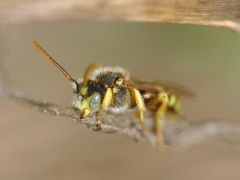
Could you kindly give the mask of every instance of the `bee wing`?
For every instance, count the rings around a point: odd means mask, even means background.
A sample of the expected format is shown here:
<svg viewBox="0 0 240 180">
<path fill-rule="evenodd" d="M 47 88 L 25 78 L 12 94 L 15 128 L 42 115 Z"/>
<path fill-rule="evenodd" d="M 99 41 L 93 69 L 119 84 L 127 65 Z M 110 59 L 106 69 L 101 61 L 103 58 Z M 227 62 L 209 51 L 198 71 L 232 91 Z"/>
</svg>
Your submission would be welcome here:
<svg viewBox="0 0 240 180">
<path fill-rule="evenodd" d="M 187 89 L 187 88 L 181 85 L 169 82 L 161 81 L 153 81 L 145 80 L 135 79 L 130 82 L 131 86 L 132 86 L 138 89 L 147 91 L 148 92 L 158 92 L 162 90 L 164 90 L 168 92 L 168 93 L 172 93 L 177 95 L 180 96 L 189 97 L 191 98 L 195 96 L 195 94 Z"/>
</svg>

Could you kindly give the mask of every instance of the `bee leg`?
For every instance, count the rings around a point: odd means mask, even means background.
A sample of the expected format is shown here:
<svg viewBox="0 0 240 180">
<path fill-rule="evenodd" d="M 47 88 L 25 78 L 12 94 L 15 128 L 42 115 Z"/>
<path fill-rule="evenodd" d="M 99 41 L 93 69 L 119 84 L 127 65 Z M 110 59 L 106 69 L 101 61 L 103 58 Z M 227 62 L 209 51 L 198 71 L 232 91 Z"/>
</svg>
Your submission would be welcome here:
<svg viewBox="0 0 240 180">
<path fill-rule="evenodd" d="M 138 90 L 134 88 L 132 90 L 133 97 L 135 102 L 138 109 L 138 117 L 140 121 L 140 124 L 143 130 L 146 130 L 144 123 L 144 112 L 146 109 L 145 104 L 141 95 L 139 91 L 140 90 Z"/>
<path fill-rule="evenodd" d="M 96 116 L 96 121 L 99 126 L 101 123 L 100 114 L 105 108 L 109 106 L 112 100 L 113 93 L 111 88 L 107 88 L 107 89 L 102 102 L 100 106 L 100 109 L 97 111 Z"/>
<path fill-rule="evenodd" d="M 155 119 L 156 117 L 156 123 L 155 127 L 156 125 L 155 129 L 156 127 L 156 132 L 158 143 L 159 144 L 161 149 L 164 150 L 166 146 L 165 141 L 164 143 L 163 131 L 163 127 L 164 129 L 163 123 L 165 111 L 164 108 L 165 110 L 164 106 L 161 106 L 157 111 L 155 117 L 156 115 Z"/>
<path fill-rule="evenodd" d="M 96 112 L 96 130 L 98 130 L 96 131 L 101 130 L 101 124 L 100 113 L 101 111 L 100 110 Z"/>
<path fill-rule="evenodd" d="M 155 124 L 157 139 L 161 149 L 165 151 L 168 146 L 165 144 L 163 134 L 163 129 L 164 127 L 163 122 L 166 112 L 168 103 L 168 99 L 166 95 L 162 93 L 163 94 L 159 94 L 161 95 L 161 100 L 160 98 L 158 99 L 162 102 L 161 104 L 157 110 L 155 116 L 156 124 Z"/>
</svg>

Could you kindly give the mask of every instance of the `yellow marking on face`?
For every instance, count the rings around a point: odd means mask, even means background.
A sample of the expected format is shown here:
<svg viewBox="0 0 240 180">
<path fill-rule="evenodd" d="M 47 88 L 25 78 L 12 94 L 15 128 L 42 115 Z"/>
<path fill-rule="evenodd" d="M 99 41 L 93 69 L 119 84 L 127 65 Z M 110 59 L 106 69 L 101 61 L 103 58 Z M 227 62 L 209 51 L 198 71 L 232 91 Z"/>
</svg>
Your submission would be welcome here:
<svg viewBox="0 0 240 180">
<path fill-rule="evenodd" d="M 83 102 L 78 102 L 77 105 L 78 107 L 77 108 L 83 113 L 83 117 L 87 117 L 90 113 L 91 111 L 89 107 L 90 98 L 87 98 L 82 101 Z"/>
<path fill-rule="evenodd" d="M 79 109 L 82 111 L 87 108 L 89 108 L 89 103 L 90 99 L 88 98 L 84 99 L 80 104 L 79 102 Z"/>
<path fill-rule="evenodd" d="M 87 87 L 81 87 L 80 90 L 80 94 L 84 96 L 87 94 Z"/>
<path fill-rule="evenodd" d="M 90 113 L 91 112 L 90 109 L 86 108 L 88 109 L 84 109 L 83 116 L 83 117 L 87 117 Z"/>
</svg>

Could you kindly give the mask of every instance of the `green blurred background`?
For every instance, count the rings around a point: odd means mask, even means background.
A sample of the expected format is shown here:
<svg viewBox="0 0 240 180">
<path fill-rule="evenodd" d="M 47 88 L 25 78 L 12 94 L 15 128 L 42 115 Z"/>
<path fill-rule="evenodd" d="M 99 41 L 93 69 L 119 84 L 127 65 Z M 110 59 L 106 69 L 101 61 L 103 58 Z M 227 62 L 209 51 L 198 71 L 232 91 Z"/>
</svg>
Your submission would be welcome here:
<svg viewBox="0 0 240 180">
<path fill-rule="evenodd" d="M 197 95 L 194 99 L 185 99 L 184 118 L 190 121 L 215 120 L 239 121 L 239 97 L 240 35 L 225 29 L 200 26 L 156 24 L 152 23 L 94 22 L 85 22 L 73 21 L 71 22 L 38 23 L 15 25 L 6 25 L 1 27 L 1 38 L 0 51 L 2 55 L 2 63 L 10 87 L 23 91 L 34 97 L 70 106 L 72 93 L 68 84 L 61 74 L 52 66 L 46 63 L 41 55 L 34 49 L 32 41 L 37 39 L 51 55 L 76 78 L 81 77 L 84 69 L 90 62 L 99 62 L 107 66 L 121 66 L 127 69 L 135 76 L 151 79 L 156 79 L 173 82 L 185 85 Z M 49 179 L 53 180 L 72 179 L 174 179 L 192 179 L 199 180 L 216 178 L 220 180 L 240 178 L 239 166 L 240 164 L 239 147 L 211 141 L 180 152 L 162 152 L 143 143 L 136 143 L 123 136 L 95 133 L 71 121 L 67 118 L 51 117 L 9 102 L 2 102 L 0 110 L 1 115 L 0 128 L 0 179 Z"/>
</svg>

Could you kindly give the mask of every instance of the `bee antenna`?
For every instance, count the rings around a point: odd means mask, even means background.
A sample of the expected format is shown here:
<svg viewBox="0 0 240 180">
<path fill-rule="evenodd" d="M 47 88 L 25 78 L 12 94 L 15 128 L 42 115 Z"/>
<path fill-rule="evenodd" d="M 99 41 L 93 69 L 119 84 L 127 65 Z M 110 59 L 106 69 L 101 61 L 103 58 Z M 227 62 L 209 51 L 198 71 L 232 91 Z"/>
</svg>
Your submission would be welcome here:
<svg viewBox="0 0 240 180">
<path fill-rule="evenodd" d="M 67 71 L 59 64 L 53 59 L 54 58 L 50 56 L 37 41 L 33 41 L 34 45 L 39 52 L 43 55 L 48 62 L 52 64 L 59 70 L 61 71 L 59 72 L 63 72 L 62 73 L 67 80 L 70 81 L 71 84 L 74 90 L 77 90 L 77 87 L 78 85 L 75 79 L 73 79 Z"/>
<path fill-rule="evenodd" d="M 87 84 L 88 79 L 91 72 L 95 69 L 101 65 L 98 63 L 93 63 L 89 65 L 88 65 L 85 70 L 83 76 L 83 85 L 86 86 Z"/>
</svg>

